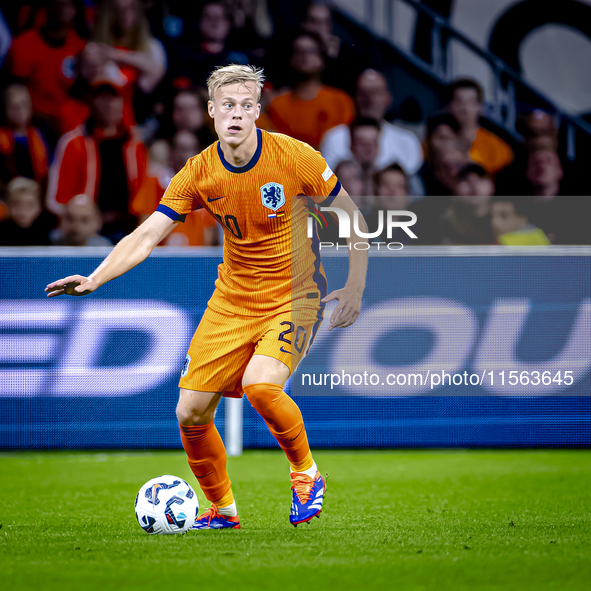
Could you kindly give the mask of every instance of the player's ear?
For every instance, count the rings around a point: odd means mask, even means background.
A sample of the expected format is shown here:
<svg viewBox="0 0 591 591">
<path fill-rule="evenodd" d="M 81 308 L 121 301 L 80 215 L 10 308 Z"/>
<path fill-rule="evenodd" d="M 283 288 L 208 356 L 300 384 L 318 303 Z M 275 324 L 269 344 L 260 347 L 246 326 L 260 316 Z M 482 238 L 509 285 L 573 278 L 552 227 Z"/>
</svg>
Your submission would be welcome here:
<svg viewBox="0 0 591 591">
<path fill-rule="evenodd" d="M 261 109 L 261 104 L 259 103 L 257 103 L 256 113 L 255 120 L 259 120 L 258 119 L 260 115 Z"/>
<path fill-rule="evenodd" d="M 211 118 L 214 119 L 214 106 L 212 101 L 210 100 L 208 100 L 207 107 L 208 113 Z"/>
</svg>

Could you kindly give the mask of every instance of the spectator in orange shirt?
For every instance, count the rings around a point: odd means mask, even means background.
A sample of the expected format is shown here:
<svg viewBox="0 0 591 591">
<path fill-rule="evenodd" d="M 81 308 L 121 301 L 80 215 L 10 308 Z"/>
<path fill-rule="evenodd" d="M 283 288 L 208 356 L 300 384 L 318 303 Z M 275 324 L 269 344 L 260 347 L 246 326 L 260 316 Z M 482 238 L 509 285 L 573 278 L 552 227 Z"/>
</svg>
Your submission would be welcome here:
<svg viewBox="0 0 591 591">
<path fill-rule="evenodd" d="M 33 179 L 42 186 L 46 179 L 48 167 L 48 154 L 44 139 L 38 129 L 31 126 L 32 110 L 31 98 L 28 90 L 24 85 L 14 84 L 6 88 L 5 95 L 6 127 L 0 127 L 0 180 L 5 184 L 15 177 L 20 176 Z"/>
<path fill-rule="evenodd" d="M 460 135 L 470 146 L 470 156 L 473 161 L 480 165 L 489 173 L 493 175 L 510 164 L 513 160 L 514 155 L 512 149 L 507 143 L 492 132 L 480 126 L 480 118 L 484 102 L 483 91 L 479 84 L 469 79 L 458 79 L 451 86 L 451 99 L 448 106 L 448 110 L 456 119 L 460 126 Z"/>
<path fill-rule="evenodd" d="M 87 106 L 69 95 L 75 76 L 75 66 L 78 56 L 86 44 L 86 40 L 80 37 L 73 26 L 77 13 L 75 0 L 51 0 L 47 11 L 45 24 L 39 28 L 33 28 L 19 35 L 14 42 L 8 57 L 8 67 L 11 74 L 20 79 L 27 85 L 31 93 L 34 113 L 46 121 L 50 129 L 57 137 L 77 124 L 87 111 Z"/>
<path fill-rule="evenodd" d="M 325 65 L 325 58 L 322 40 L 315 33 L 303 33 L 296 37 L 293 43 L 290 65 L 294 73 L 296 82 L 291 91 L 276 98 L 269 106 L 268 114 L 277 131 L 288 135 L 305 142 L 317 149 L 324 133 L 331 128 L 341 124 L 349 124 L 354 118 L 354 103 L 350 96 L 341 90 L 322 84 L 321 78 Z"/>
<path fill-rule="evenodd" d="M 60 138 L 49 174 L 47 197 L 47 207 L 58 215 L 62 213 L 63 206 L 75 196 L 81 194 L 88 195 L 96 202 L 103 215 L 103 234 L 115 242 L 134 229 L 136 220 L 129 212 L 129 205 L 146 179 L 146 148 L 123 122 L 123 99 L 120 88 L 109 80 L 98 80 L 92 86 L 91 115 L 86 122 Z"/>
</svg>

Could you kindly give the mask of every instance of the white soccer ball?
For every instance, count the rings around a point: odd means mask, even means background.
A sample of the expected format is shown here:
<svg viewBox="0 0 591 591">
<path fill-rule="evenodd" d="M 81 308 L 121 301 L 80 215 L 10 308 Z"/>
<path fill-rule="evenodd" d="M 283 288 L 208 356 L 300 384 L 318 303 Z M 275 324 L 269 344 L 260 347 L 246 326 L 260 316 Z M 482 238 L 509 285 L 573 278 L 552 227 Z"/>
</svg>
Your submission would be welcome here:
<svg viewBox="0 0 591 591">
<path fill-rule="evenodd" d="M 142 486 L 135 500 L 135 512 L 137 520 L 142 529 L 150 534 L 168 535 L 187 532 L 195 522 L 199 507 L 197 495 L 191 486 L 181 478 L 170 475 L 164 475 L 150 480 Z"/>
</svg>

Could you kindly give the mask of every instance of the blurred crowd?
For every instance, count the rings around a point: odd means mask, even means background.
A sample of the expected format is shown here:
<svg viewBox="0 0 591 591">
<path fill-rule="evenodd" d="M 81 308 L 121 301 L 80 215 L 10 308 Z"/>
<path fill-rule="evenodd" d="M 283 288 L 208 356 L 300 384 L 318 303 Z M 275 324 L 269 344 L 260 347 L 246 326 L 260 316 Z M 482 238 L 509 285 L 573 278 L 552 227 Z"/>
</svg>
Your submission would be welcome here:
<svg viewBox="0 0 591 591">
<path fill-rule="evenodd" d="M 188 3 L 177 0 L 33 0 L 0 9 L 0 83 L 2 91 L 0 126 L 0 245 L 113 245 L 154 211 L 172 176 L 193 156 L 217 139 L 207 111 L 206 77 L 217 66 L 233 63 L 264 66 L 267 79 L 262 96 L 262 113 L 257 126 L 269 131 L 288 134 L 319 149 L 365 217 L 376 242 L 394 240 L 409 244 L 590 244 L 591 236 L 584 224 L 590 190 L 587 171 L 561 159 L 556 116 L 531 106 L 520 113 L 521 144 L 505 136 L 484 118 L 484 91 L 474 79 L 459 79 L 449 86 L 439 112 L 409 116 L 391 112 L 395 90 L 369 57 L 335 35 L 330 5 L 313 0 L 301 10 L 299 21 L 279 28 L 272 18 L 272 0 L 218 0 Z M 165 240 L 167 245 L 183 246 L 218 245 L 223 239 L 214 219 L 201 210 L 193 213 Z M 417 213 L 416 241 L 402 233 L 389 237 L 379 233 L 381 212 L 408 209 Z M 329 228 L 322 239 L 335 239 Z"/>
</svg>

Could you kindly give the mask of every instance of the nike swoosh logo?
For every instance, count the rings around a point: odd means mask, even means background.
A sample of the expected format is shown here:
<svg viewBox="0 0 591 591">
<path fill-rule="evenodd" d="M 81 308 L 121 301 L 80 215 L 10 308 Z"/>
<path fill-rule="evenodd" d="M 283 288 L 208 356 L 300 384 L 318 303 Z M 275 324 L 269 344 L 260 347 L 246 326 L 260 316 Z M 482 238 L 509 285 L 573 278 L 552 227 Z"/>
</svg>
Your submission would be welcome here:
<svg viewBox="0 0 591 591">
<path fill-rule="evenodd" d="M 288 354 L 293 355 L 293 353 L 285 350 L 282 345 L 282 348 L 281 346 L 280 351 Z"/>
<path fill-rule="evenodd" d="M 297 436 L 292 439 L 290 439 L 290 442 L 293 441 L 298 438 L 302 431 L 303 431 L 303 426 Z"/>
<path fill-rule="evenodd" d="M 201 476 L 196 476 L 197 479 L 200 479 L 205 478 L 205 477 L 210 475 L 213 474 L 214 471 L 211 471 L 211 472 L 205 475 Z"/>
<path fill-rule="evenodd" d="M 207 199 L 208 202 L 212 202 L 225 198 L 225 196 L 220 196 L 222 197 L 217 197 L 213 198 L 209 197 Z"/>
</svg>

